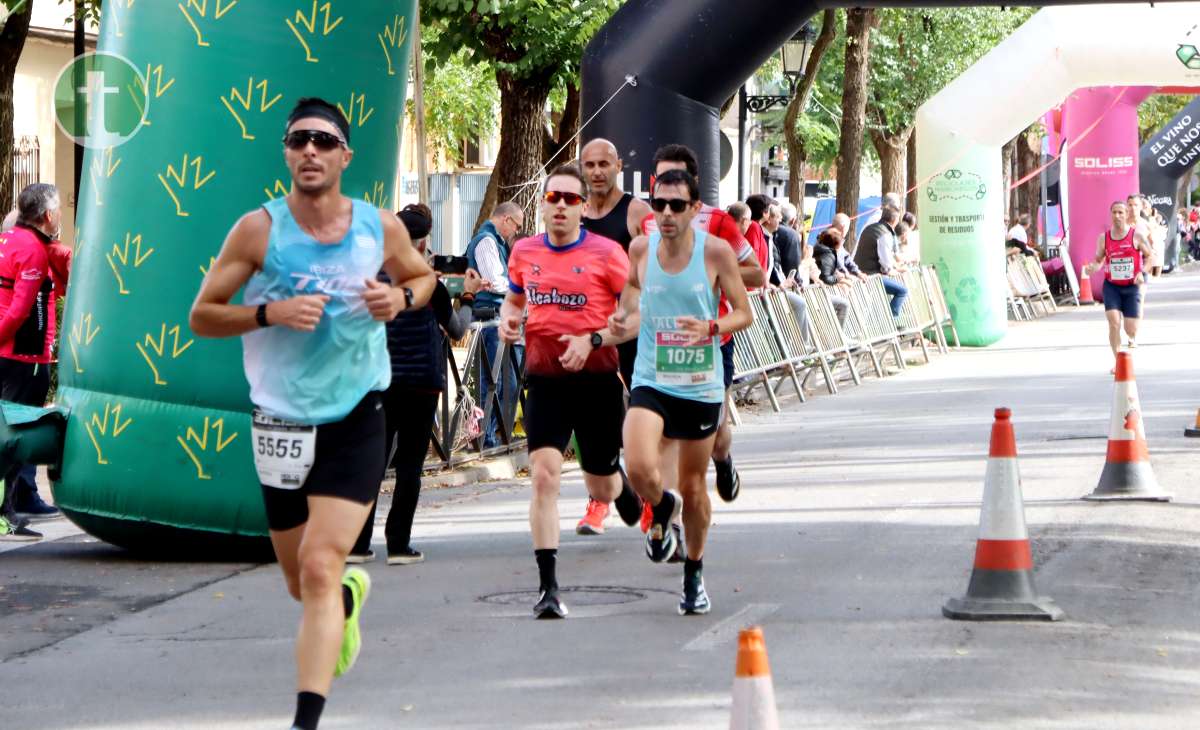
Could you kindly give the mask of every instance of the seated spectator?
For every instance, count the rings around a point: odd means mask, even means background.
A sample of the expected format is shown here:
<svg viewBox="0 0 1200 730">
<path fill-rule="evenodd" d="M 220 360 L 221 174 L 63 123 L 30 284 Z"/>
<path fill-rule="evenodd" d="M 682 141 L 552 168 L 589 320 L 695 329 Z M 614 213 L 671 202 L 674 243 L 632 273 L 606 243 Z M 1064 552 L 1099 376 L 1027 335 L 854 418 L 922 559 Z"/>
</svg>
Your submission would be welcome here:
<svg viewBox="0 0 1200 730">
<path fill-rule="evenodd" d="M 901 218 L 901 224 L 907 227 L 907 231 L 900 242 L 900 259 L 906 263 L 919 264 L 921 259 L 920 240 L 916 217 L 911 211 L 905 211 Z"/>
<path fill-rule="evenodd" d="M 839 263 L 838 252 L 842 246 L 844 237 L 840 229 L 831 227 L 822 232 L 813 247 L 813 259 L 817 266 L 819 279 L 822 284 L 834 288 L 835 292 L 831 292 L 831 299 L 840 324 L 844 326 L 845 319 L 849 310 L 850 303 L 843 292 L 851 286 L 851 274 Z"/>
<path fill-rule="evenodd" d="M 890 306 L 894 317 L 899 317 L 904 300 L 908 295 L 908 290 L 895 276 L 904 270 L 894 258 L 895 227 L 899 221 L 900 216 L 899 209 L 886 205 L 882 210 L 880 220 L 866 227 L 859 239 L 855 254 L 855 262 L 860 270 L 867 274 L 881 274 L 885 291 L 891 298 Z"/>
<path fill-rule="evenodd" d="M 1029 236 L 1028 231 L 1031 221 L 1030 215 L 1022 212 L 1014 221 L 1006 235 L 1006 249 L 1014 249 L 1025 255 L 1040 258 L 1037 252 L 1029 246 Z"/>
</svg>

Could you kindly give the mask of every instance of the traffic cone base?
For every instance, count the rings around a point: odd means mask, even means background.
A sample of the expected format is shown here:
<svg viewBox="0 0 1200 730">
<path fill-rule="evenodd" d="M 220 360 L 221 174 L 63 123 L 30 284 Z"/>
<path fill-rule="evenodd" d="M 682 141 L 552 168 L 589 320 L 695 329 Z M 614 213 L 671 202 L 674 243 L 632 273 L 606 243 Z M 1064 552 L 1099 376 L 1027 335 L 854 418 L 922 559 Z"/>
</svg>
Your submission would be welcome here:
<svg viewBox="0 0 1200 730">
<path fill-rule="evenodd" d="M 1132 354 L 1123 351 L 1118 353 L 1115 371 L 1113 400 L 1106 460 L 1099 482 L 1093 492 L 1082 499 L 1091 501 L 1170 501 L 1172 496 L 1161 488 L 1152 469 L 1134 374 Z"/>
<path fill-rule="evenodd" d="M 1185 427 L 1184 434 L 1187 437 L 1194 437 L 1192 438 L 1200 437 L 1200 410 L 1198 410 L 1194 427 Z"/>
<path fill-rule="evenodd" d="M 1083 497 L 1086 501 L 1153 501 L 1170 502 L 1173 496 L 1161 488 L 1148 461 L 1110 462 L 1105 464 L 1098 486 L 1094 492 Z"/>
<path fill-rule="evenodd" d="M 1051 599 L 1039 596 L 1034 585 L 1032 552 L 1025 523 L 1015 440 L 1010 411 L 1005 407 L 996 410 L 991 436 L 980 523 L 980 530 L 972 573 L 966 595 L 946 601 L 942 608 L 943 615 L 949 619 L 985 621 L 1010 620 L 1060 620 L 1064 614 Z"/>
<path fill-rule="evenodd" d="M 949 599 L 944 605 L 942 611 L 945 617 L 958 620 L 1045 620 L 1056 621 L 1063 617 L 1063 611 L 1049 598 L 1037 596 L 1030 568 L 1015 570 L 990 570 L 977 568 L 973 570 L 966 597 Z"/>
</svg>

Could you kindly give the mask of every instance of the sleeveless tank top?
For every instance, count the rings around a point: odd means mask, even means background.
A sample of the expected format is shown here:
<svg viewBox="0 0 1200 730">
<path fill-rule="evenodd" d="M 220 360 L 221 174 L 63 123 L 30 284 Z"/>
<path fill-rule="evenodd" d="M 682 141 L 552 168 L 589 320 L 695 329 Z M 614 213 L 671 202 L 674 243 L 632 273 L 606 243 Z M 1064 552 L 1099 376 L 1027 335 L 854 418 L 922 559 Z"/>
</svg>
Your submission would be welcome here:
<svg viewBox="0 0 1200 730">
<path fill-rule="evenodd" d="M 692 255 L 686 267 L 676 275 L 663 272 L 658 260 L 661 234 L 650 233 L 645 273 L 640 298 L 641 321 L 638 340 L 638 353 L 634 371 L 633 388 L 645 386 L 674 397 L 708 403 L 721 403 L 724 397 L 723 364 L 719 351 L 719 337 L 713 337 L 698 345 L 687 346 L 685 335 L 676 328 L 676 317 L 691 316 L 703 321 L 717 318 L 718 299 L 710 283 L 706 268 L 704 251 L 707 233 L 695 231 Z"/>
<path fill-rule="evenodd" d="M 598 219 L 583 217 L 582 222 L 582 227 L 590 232 L 618 242 L 627 253 L 632 238 L 628 229 L 628 210 L 633 198 L 632 194 L 624 193 L 615 207 L 606 215 Z"/>
<path fill-rule="evenodd" d="M 1107 260 L 1106 279 L 1116 285 L 1132 285 L 1142 269 L 1142 256 L 1135 243 L 1135 229 L 1131 227 L 1123 239 L 1113 239 L 1110 229 L 1105 231 L 1105 249 Z"/>
<path fill-rule="evenodd" d="M 324 294 L 330 297 L 315 332 L 299 332 L 281 325 L 257 329 L 243 335 L 244 365 L 252 402 L 268 415 L 304 424 L 316 425 L 343 420 L 370 391 L 387 389 L 391 378 L 384 323 L 373 320 L 362 297 L 366 279 L 374 279 L 382 267 L 384 233 L 378 210 L 366 202 L 354 200 L 351 226 L 343 240 L 335 244 L 321 244 L 302 230 L 293 217 L 284 197 L 263 205 L 273 221 L 262 270 L 251 277 L 244 290 L 243 302 L 251 306 L 301 295 Z"/>
</svg>

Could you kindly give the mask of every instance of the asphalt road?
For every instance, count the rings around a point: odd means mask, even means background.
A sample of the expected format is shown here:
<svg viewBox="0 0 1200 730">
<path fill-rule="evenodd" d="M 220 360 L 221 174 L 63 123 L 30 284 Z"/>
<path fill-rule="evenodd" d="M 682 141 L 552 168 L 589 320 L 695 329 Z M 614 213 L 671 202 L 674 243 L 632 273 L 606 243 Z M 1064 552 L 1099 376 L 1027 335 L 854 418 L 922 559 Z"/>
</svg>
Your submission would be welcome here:
<svg viewBox="0 0 1200 730">
<path fill-rule="evenodd" d="M 1154 469 L 1176 498 L 1171 504 L 1097 504 L 1078 501 L 1094 487 L 1103 463 L 1112 389 L 1102 312 L 1094 306 L 1015 326 L 1001 344 L 935 356 L 933 363 L 830 396 L 749 414 L 736 435 L 735 452 L 743 477 L 743 494 L 734 504 L 717 503 L 704 570 L 715 610 L 706 617 L 681 618 L 674 613 L 681 569 L 647 562 L 639 533 L 610 518 L 607 535 L 580 539 L 572 529 L 585 504 L 577 474 L 563 484 L 560 576 L 573 614 L 564 622 L 536 622 L 528 614 L 537 577 L 527 531 L 527 486 L 521 480 L 431 492 L 418 515 L 414 542 L 429 558 L 416 567 L 369 566 L 375 587 L 363 621 L 367 644 L 354 672 L 336 683 L 321 728 L 718 728 L 727 726 L 738 628 L 754 622 L 764 627 L 783 728 L 1200 728 L 1200 441 L 1182 437 L 1200 405 L 1200 275 L 1180 273 L 1151 288 L 1136 369 Z M 165 563 L 130 557 L 60 526 L 61 539 L 0 553 L 0 666 L 4 727 L 93 730 L 287 728 L 292 713 L 292 640 L 299 615 L 274 566 Z M 941 603 L 966 589 L 974 550 L 992 408 L 1012 407 L 1039 588 L 1067 612 L 1060 623 L 966 623 L 941 618 Z"/>
</svg>

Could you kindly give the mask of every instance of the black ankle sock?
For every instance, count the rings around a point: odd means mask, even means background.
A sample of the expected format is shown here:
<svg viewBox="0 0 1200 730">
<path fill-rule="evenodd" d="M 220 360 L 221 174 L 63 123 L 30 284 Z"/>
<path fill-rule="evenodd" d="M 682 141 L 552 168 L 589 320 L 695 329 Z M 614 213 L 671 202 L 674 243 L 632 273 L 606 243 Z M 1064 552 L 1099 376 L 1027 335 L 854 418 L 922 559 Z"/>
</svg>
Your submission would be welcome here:
<svg viewBox="0 0 1200 730">
<path fill-rule="evenodd" d="M 539 585 L 539 590 L 546 590 L 558 587 L 556 576 L 556 561 L 557 549 L 535 549 L 535 556 L 538 567 L 540 584 Z"/>
<path fill-rule="evenodd" d="M 675 498 L 670 492 L 664 491 L 663 496 L 658 505 L 652 508 L 654 523 L 666 525 L 670 520 L 674 512 Z"/>
<path fill-rule="evenodd" d="M 342 584 L 342 598 L 345 617 L 349 618 L 353 610 L 354 602 L 352 591 L 349 586 Z"/>
<path fill-rule="evenodd" d="M 685 578 L 690 579 L 702 573 L 703 565 L 702 559 L 693 560 L 689 558 L 684 561 Z"/>
<path fill-rule="evenodd" d="M 731 471 L 733 468 L 732 454 L 728 454 L 722 460 L 714 456 L 712 459 L 714 466 L 718 468 L 723 468 Z"/>
<path fill-rule="evenodd" d="M 298 693 L 296 712 L 292 730 L 317 730 L 319 721 L 327 698 L 312 692 L 303 691 Z"/>
</svg>

